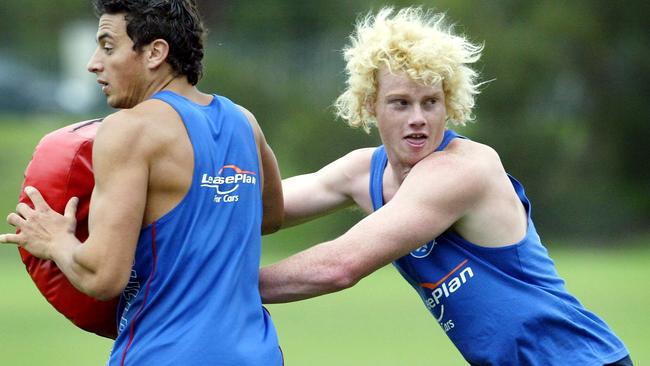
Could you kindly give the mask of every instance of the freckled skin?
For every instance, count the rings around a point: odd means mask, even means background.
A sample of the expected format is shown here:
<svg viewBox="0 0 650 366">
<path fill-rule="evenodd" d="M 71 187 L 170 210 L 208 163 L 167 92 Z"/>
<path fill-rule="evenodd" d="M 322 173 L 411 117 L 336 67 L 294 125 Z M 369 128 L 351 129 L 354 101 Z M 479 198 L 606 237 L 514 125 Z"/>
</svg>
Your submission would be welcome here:
<svg viewBox="0 0 650 366">
<path fill-rule="evenodd" d="M 395 171 L 407 173 L 413 165 L 432 153 L 439 146 L 444 134 L 446 119 L 445 94 L 440 82 L 430 86 L 421 85 L 411 79 L 403 72 L 392 73 L 382 67 L 378 74 L 377 98 L 371 109 L 375 116 L 380 136 L 386 148 L 389 161 Z"/>
</svg>

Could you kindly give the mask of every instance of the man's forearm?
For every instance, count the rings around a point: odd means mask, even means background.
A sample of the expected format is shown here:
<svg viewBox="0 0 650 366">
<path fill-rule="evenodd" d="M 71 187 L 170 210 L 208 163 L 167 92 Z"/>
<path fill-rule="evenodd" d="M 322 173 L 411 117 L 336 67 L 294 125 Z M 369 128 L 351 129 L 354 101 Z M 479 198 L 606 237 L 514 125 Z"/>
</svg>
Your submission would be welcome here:
<svg viewBox="0 0 650 366">
<path fill-rule="evenodd" d="M 342 290 L 355 284 L 358 280 L 340 255 L 333 254 L 328 246 L 329 242 L 316 246 L 285 259 L 277 263 L 264 267 L 260 271 L 260 292 L 264 303 L 281 303 L 297 301 Z"/>
<path fill-rule="evenodd" d="M 101 269 L 101 256 L 91 253 L 95 249 L 81 243 L 73 236 L 55 243 L 52 254 L 52 259 L 61 271 L 75 288 L 84 293 L 99 300 L 107 300 L 118 296 L 122 289 L 121 285 L 116 281 L 106 279 L 107 271 Z"/>
</svg>

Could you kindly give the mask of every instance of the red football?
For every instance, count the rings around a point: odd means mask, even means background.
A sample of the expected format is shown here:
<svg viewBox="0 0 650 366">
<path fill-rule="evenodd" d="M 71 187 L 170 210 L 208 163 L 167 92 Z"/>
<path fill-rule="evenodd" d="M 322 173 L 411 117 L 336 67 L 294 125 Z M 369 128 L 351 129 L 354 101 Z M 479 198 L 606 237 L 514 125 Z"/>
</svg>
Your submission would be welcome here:
<svg viewBox="0 0 650 366">
<path fill-rule="evenodd" d="M 36 147 L 31 161 L 27 167 L 22 188 L 29 185 L 37 188 L 51 208 L 62 213 L 68 200 L 73 197 L 79 197 L 76 237 L 83 242 L 88 236 L 88 217 L 90 200 L 94 185 L 94 179 L 92 167 L 92 145 L 101 119 L 76 123 L 52 132 L 45 136 Z M 26 266 L 27 271 L 42 294 L 53 307 L 80 328 L 108 338 L 115 338 L 117 334 L 116 312 L 118 299 L 104 302 L 90 297 L 77 290 L 62 273 L 54 262 L 37 258 L 19 247 L 22 260 Z M 24 202 L 33 207 L 21 188 L 20 202 Z"/>
</svg>

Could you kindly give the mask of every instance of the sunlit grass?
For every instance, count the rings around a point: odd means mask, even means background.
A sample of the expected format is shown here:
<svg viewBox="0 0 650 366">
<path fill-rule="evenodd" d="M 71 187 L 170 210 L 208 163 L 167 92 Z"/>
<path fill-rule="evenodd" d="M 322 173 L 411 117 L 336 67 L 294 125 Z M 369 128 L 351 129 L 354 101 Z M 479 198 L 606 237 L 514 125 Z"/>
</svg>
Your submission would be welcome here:
<svg viewBox="0 0 650 366">
<path fill-rule="evenodd" d="M 413 290 L 399 276 L 394 269 L 389 266 L 364 279 L 354 288 L 338 293 L 301 302 L 268 306 L 278 330 L 287 365 L 466 365 L 463 360 L 428 313 Z M 0 248 L 1 281 L 0 291 L 0 365 L 103 365 L 111 346 L 111 341 L 78 330 L 46 303 L 29 279 L 14 248 Z M 605 319 L 608 323 L 626 343 L 637 365 L 650 364 L 649 336 L 650 318 L 646 314 L 650 301 L 647 280 L 650 276 L 650 248 L 646 246 L 616 250 L 587 250 L 556 248 L 550 250 L 560 272 L 567 281 L 569 289 L 589 308 Z M 278 255 L 267 253 L 265 262 L 277 259 Z"/>
</svg>

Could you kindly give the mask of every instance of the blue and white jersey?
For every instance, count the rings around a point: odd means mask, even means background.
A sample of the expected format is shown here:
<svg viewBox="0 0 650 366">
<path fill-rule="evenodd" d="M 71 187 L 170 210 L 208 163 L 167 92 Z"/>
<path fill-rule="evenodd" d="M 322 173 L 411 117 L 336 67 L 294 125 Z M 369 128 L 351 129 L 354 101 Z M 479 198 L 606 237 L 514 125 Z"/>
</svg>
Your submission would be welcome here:
<svg viewBox="0 0 650 366">
<path fill-rule="evenodd" d="M 531 206 L 522 186 L 515 178 L 509 178 L 528 215 L 528 228 L 525 237 L 518 243 L 502 247 L 492 248 L 481 247 L 466 240 L 450 229 L 409 254 L 392 263 L 417 292 L 430 312 L 466 360 L 473 365 L 517 366 L 522 365 L 570 365 L 599 366 L 619 360 L 629 354 L 624 345 L 602 320 L 584 308 L 578 300 L 569 294 L 537 232 L 531 218 Z M 370 193 L 375 211 L 383 206 L 383 174 L 388 162 L 384 147 L 380 146 L 374 153 L 371 165 Z M 448 129 L 437 151 L 444 150 L 451 140 L 461 136 Z"/>
<path fill-rule="evenodd" d="M 175 208 L 141 231 L 130 281 L 124 291 L 118 309 L 119 332 L 108 365 L 183 365 L 280 366 L 283 362 L 274 326 L 270 317 L 262 305 L 258 285 L 261 245 L 261 226 L 262 214 L 260 165 L 253 130 L 247 119 L 236 105 L 224 97 L 215 96 L 209 106 L 201 106 L 173 92 L 164 91 L 152 96 L 171 105 L 179 114 L 186 128 L 194 153 L 194 171 L 191 186 L 187 194 Z"/>
</svg>

